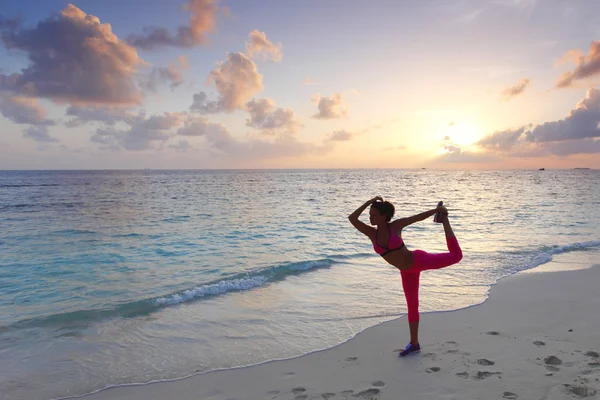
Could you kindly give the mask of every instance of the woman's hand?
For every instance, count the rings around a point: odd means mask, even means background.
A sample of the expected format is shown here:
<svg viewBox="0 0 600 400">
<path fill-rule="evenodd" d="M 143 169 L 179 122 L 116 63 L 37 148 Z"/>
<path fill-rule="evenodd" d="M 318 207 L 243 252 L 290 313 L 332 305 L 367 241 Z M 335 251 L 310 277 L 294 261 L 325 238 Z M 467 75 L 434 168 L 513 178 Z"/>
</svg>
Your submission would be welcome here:
<svg viewBox="0 0 600 400">
<path fill-rule="evenodd" d="M 381 196 L 377 196 L 375 197 L 369 201 L 371 202 L 369 203 L 373 203 L 379 201 L 383 202 L 383 198 Z"/>
<path fill-rule="evenodd" d="M 439 212 L 443 214 L 447 214 L 448 212 L 447 208 L 445 206 L 441 206 L 436 208 L 437 212 Z"/>
</svg>

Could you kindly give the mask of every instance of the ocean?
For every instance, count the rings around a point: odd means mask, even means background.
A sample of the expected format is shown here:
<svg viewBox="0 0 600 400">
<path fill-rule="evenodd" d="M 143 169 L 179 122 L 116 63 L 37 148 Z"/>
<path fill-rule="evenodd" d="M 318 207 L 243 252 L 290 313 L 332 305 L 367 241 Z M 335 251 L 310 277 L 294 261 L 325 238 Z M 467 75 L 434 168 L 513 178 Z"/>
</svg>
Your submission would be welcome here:
<svg viewBox="0 0 600 400">
<path fill-rule="evenodd" d="M 600 251 L 600 170 L 497 171 L 401 170 L 363 170 L 67 171 L 0 171 L 0 397 L 6 399 L 54 399 L 85 394 L 113 386 L 174 379 L 208 371 L 244 366 L 301 355 L 341 344 L 368 327 L 405 315 L 406 309 L 399 273 L 375 254 L 369 240 L 351 226 L 346 217 L 367 200 L 378 195 L 395 203 L 397 218 L 427 211 L 443 200 L 465 257 L 459 264 L 441 270 L 424 272 L 421 279 L 420 312 L 450 311 L 484 302 L 492 285 L 503 277 L 547 263 L 560 254 L 596 258 Z M 446 251 L 443 228 L 429 219 L 406 228 L 402 234 L 408 248 L 437 252 Z M 398 348 L 408 342 L 408 329 L 398 333 Z M 368 209 L 361 219 L 368 223 Z"/>
</svg>

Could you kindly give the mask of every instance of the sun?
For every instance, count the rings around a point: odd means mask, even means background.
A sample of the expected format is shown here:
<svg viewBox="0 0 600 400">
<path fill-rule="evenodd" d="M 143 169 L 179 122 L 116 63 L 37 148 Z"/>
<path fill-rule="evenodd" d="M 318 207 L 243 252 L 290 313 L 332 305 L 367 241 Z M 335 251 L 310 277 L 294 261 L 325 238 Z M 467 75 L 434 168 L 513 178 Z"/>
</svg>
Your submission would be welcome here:
<svg viewBox="0 0 600 400">
<path fill-rule="evenodd" d="M 464 146 L 470 145 L 476 142 L 482 137 L 481 130 L 475 123 L 467 122 L 455 122 L 449 124 L 442 132 L 443 137 L 449 137 L 449 140 L 453 143 Z"/>
</svg>

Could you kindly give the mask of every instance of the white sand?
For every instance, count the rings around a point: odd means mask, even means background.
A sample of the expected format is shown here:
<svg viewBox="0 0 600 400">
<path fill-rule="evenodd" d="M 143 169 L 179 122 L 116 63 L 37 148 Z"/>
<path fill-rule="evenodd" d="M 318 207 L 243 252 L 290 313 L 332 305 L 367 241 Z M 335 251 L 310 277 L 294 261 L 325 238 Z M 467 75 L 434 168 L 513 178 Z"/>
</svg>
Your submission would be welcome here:
<svg viewBox="0 0 600 400">
<path fill-rule="evenodd" d="M 453 312 L 426 314 L 421 316 L 421 337 L 422 353 L 399 359 L 397 350 L 406 344 L 408 336 L 407 321 L 403 318 L 368 329 L 351 340 L 335 348 L 289 360 L 272 362 L 252 367 L 208 373 L 177 381 L 110 389 L 85 398 L 90 400 L 111 399 L 212 399 L 216 400 L 279 399 L 451 399 L 600 399 L 600 359 L 595 352 L 600 353 L 600 265 L 585 270 L 519 274 L 503 280 L 491 290 L 490 299 L 481 305 Z"/>
</svg>

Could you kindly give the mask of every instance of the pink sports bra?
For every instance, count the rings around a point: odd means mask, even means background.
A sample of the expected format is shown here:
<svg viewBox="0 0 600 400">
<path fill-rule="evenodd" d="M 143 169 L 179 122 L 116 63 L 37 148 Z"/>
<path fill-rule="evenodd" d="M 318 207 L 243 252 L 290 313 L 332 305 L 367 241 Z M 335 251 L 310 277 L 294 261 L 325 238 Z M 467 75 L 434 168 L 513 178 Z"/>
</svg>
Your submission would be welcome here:
<svg viewBox="0 0 600 400">
<path fill-rule="evenodd" d="M 390 232 L 390 237 L 388 241 L 388 245 L 384 247 L 379 245 L 376 243 L 377 239 L 377 231 L 373 243 L 373 247 L 376 253 L 381 254 L 379 255 L 384 256 L 389 253 L 393 251 L 398 250 L 404 247 L 405 245 L 401 237 L 396 234 L 392 232 L 388 224 L 388 228 Z"/>
</svg>

